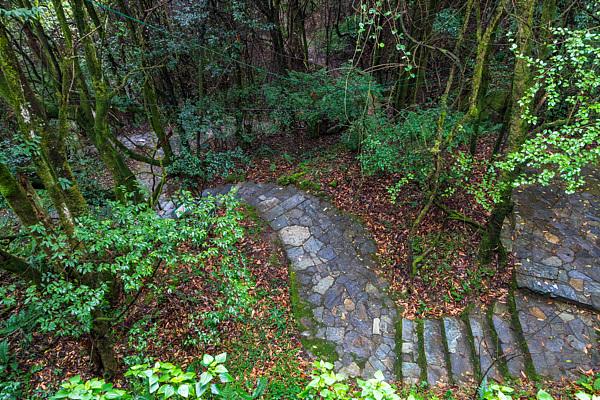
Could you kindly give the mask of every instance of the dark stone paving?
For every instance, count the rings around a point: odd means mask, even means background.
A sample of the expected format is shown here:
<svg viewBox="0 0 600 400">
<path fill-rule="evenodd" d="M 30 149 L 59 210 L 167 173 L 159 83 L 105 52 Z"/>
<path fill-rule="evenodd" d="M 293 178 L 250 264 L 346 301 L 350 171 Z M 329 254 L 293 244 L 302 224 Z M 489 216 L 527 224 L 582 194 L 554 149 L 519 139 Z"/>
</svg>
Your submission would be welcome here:
<svg viewBox="0 0 600 400">
<path fill-rule="evenodd" d="M 582 371 L 600 367 L 600 350 L 598 344 L 598 334 L 595 330 L 600 329 L 600 315 L 573 305 L 522 292 L 516 292 L 515 297 L 518 316 L 524 337 L 536 371 L 540 375 L 554 379 L 565 377 L 572 379 L 578 378 Z"/>
<path fill-rule="evenodd" d="M 450 367 L 453 381 L 459 383 L 468 383 L 473 381 L 475 375 L 474 374 L 473 360 L 468 338 L 467 328 L 465 322 L 457 318 L 445 317 L 443 321 L 446 340 L 446 344 L 449 355 Z"/>
<path fill-rule="evenodd" d="M 385 293 L 386 283 L 373 272 L 374 262 L 371 256 L 377 248 L 362 226 L 319 199 L 291 187 L 281 187 L 271 184 L 258 184 L 247 182 L 235 186 L 239 197 L 257 209 L 262 216 L 278 234 L 284 246 L 298 285 L 300 301 L 310 309 L 312 316 L 306 316 L 300 321 L 305 328 L 302 334 L 306 339 L 326 341 L 334 345 L 338 356 L 337 369 L 353 376 L 372 376 L 375 371 L 381 370 L 387 378 L 393 378 L 396 359 L 395 352 L 395 326 L 396 313 L 393 303 Z M 227 192 L 232 187 L 226 186 L 210 192 Z"/>
<path fill-rule="evenodd" d="M 536 292 L 570 300 L 600 310 L 600 169 L 587 173 L 588 178 L 585 190 L 572 195 L 566 195 L 560 188 L 535 186 L 524 189 L 514 194 L 515 210 L 512 225 L 505 230 L 505 235 L 513 238 L 513 243 L 506 243 L 511 246 L 518 261 L 516 277 L 519 286 Z"/>
</svg>

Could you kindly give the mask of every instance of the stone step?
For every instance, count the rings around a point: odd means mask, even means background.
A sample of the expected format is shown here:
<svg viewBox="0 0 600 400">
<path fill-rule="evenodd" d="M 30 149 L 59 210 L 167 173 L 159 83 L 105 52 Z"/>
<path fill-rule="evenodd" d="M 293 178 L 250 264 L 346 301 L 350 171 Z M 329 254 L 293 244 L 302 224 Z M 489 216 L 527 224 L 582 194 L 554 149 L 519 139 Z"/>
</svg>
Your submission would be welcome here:
<svg viewBox="0 0 600 400">
<path fill-rule="evenodd" d="M 444 384 L 449 382 L 448 367 L 446 360 L 446 353 L 444 340 L 441 323 L 439 320 L 428 319 L 424 321 L 423 340 L 426 364 L 427 380 L 430 385 Z"/>
<path fill-rule="evenodd" d="M 491 378 L 497 380 L 503 380 L 498 368 L 497 354 L 490 331 L 490 328 L 484 311 L 479 308 L 476 308 L 468 314 L 469 325 L 473 341 L 472 344 L 475 358 L 478 362 L 478 375 L 482 378 Z"/>
<path fill-rule="evenodd" d="M 402 328 L 402 338 L 400 359 L 402 382 L 408 385 L 417 384 L 421 381 L 422 370 L 419 364 L 419 343 L 417 329 L 415 321 L 407 319 L 403 319 L 401 324 Z"/>
<path fill-rule="evenodd" d="M 598 345 L 598 334 L 596 330 L 600 325 L 600 314 L 559 301 L 553 300 L 519 290 L 515 294 L 515 303 L 518 317 L 523 333 L 536 373 L 544 377 L 558 380 L 564 377 L 568 379 L 577 379 L 582 371 L 597 368 L 600 364 L 600 349 Z"/>
<path fill-rule="evenodd" d="M 521 347 L 518 342 L 519 338 L 512 323 L 512 318 L 507 302 L 497 301 L 493 307 L 492 322 L 496 337 L 498 342 L 495 347 L 501 352 L 502 361 L 502 365 L 505 370 L 504 373 L 514 378 L 520 377 L 526 372 L 525 361 L 525 356 Z"/>
<path fill-rule="evenodd" d="M 458 318 L 446 317 L 443 320 L 443 326 L 445 334 L 446 346 L 449 356 L 451 376 L 454 383 L 468 383 L 473 381 L 475 376 L 472 358 L 471 349 L 468 343 L 469 339 L 466 324 Z"/>
</svg>

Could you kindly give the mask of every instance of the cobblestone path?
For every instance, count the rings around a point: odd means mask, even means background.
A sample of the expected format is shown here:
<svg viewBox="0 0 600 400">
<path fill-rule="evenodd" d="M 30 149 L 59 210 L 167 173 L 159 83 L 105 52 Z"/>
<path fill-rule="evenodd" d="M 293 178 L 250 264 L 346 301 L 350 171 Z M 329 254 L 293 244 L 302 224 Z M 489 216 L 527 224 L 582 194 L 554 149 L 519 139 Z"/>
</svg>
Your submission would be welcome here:
<svg viewBox="0 0 600 400">
<path fill-rule="evenodd" d="M 600 317 L 594 310 L 540 295 L 524 289 L 517 289 L 505 300 L 486 307 L 475 305 L 464 316 L 422 320 L 398 319 L 393 304 L 386 294 L 386 283 L 373 272 L 375 246 L 361 225 L 322 200 L 291 187 L 246 182 L 236 185 L 238 196 L 258 210 L 260 214 L 277 232 L 286 249 L 292 270 L 292 286 L 298 299 L 294 305 L 301 326 L 306 349 L 316 356 L 332 356 L 323 353 L 323 349 L 333 349 L 336 368 L 352 376 L 370 376 L 376 370 L 382 370 L 387 378 L 400 380 L 408 384 L 427 381 L 431 384 L 477 382 L 486 376 L 500 380 L 510 377 L 539 376 L 551 379 L 576 378 L 581 371 L 600 366 L 600 352 L 597 340 Z M 213 194 L 229 192 L 231 185 L 208 191 Z"/>
<path fill-rule="evenodd" d="M 600 311 L 600 168 L 593 172 L 587 171 L 587 184 L 584 190 L 573 195 L 567 195 L 555 187 L 530 187 L 515 194 L 515 211 L 511 226 L 506 227 L 506 236 L 512 236 L 512 246 L 519 263 L 516 276 L 518 285 L 536 292 L 578 303 Z"/>
<path fill-rule="evenodd" d="M 289 186 L 281 187 L 270 184 L 256 184 L 248 182 L 237 186 L 237 195 L 255 208 L 277 233 L 286 250 L 291 266 L 292 289 L 298 292 L 291 295 L 297 297 L 294 306 L 296 315 L 302 328 L 303 342 L 307 350 L 316 356 L 333 357 L 337 368 L 352 376 L 372 376 L 376 370 L 381 370 L 387 378 L 394 378 L 395 362 L 395 326 L 396 314 L 393 303 L 385 293 L 385 283 L 371 270 L 375 266 L 372 256 L 376 248 L 362 226 L 321 200 Z M 209 192 L 214 193 L 226 193 L 231 188 L 227 186 Z"/>
</svg>

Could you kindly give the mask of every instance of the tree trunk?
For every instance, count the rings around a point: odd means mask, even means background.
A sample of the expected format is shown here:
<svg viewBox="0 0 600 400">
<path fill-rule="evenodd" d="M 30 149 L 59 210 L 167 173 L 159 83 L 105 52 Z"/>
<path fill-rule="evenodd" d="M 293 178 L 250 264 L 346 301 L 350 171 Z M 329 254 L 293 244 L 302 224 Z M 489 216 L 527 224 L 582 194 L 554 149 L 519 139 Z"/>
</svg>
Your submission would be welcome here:
<svg viewBox="0 0 600 400">
<path fill-rule="evenodd" d="M 486 228 L 483 234 L 479 250 L 479 261 L 484 264 L 489 264 L 496 252 L 501 249 L 500 234 L 503 222 L 510 212 L 512 205 L 512 199 L 513 185 L 519 174 L 519 170 L 502 172 L 497 183 L 500 191 L 500 200 L 496 203 L 486 224 Z M 517 57 L 515 61 L 512 86 L 510 114 L 506 135 L 507 147 L 507 154 L 518 150 L 527 138 L 527 124 L 522 118 L 525 106 L 520 104 L 519 100 L 523 97 L 530 83 L 530 68 L 525 60 L 521 57 Z M 533 33 L 531 29 L 536 0 L 517 0 L 515 6 L 515 15 L 518 15 L 517 22 L 516 52 L 525 55 L 529 55 Z"/>
<path fill-rule="evenodd" d="M 32 205 L 27 195 L 26 191 L 11 173 L 9 169 L 4 163 L 0 163 L 0 194 L 4 197 L 11 208 L 24 226 L 34 225 L 42 221 L 41 217 L 38 213 L 37 208 Z"/>
</svg>

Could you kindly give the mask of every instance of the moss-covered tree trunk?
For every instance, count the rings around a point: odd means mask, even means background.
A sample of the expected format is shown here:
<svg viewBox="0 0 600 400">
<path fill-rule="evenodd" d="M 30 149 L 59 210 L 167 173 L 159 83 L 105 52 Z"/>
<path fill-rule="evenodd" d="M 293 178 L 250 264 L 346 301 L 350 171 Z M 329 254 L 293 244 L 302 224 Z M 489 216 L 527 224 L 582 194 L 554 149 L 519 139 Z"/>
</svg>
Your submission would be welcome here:
<svg viewBox="0 0 600 400">
<path fill-rule="evenodd" d="M 485 29 L 483 29 L 481 18 L 481 9 L 478 13 L 478 24 L 476 33 L 477 41 L 475 60 L 475 65 L 473 73 L 471 93 L 468 106 L 468 120 L 476 122 L 470 138 L 470 152 L 473 156 L 476 152 L 476 148 L 479 135 L 479 130 L 482 101 L 486 91 L 486 78 L 490 51 L 489 51 L 497 26 L 505 12 L 505 8 L 508 2 L 507 0 L 500 0 L 496 6 L 494 14 Z"/>
<path fill-rule="evenodd" d="M 6 164 L 0 162 L 0 194 L 4 197 L 8 204 L 24 226 L 34 225 L 42 221 L 43 216 L 39 215 L 38 208 L 34 206 L 27 195 L 26 191 L 13 175 Z"/>
<path fill-rule="evenodd" d="M 519 173 L 518 170 L 502 171 L 497 184 L 500 191 L 500 199 L 495 205 L 487 221 L 480 245 L 479 252 L 479 258 L 482 263 L 489 264 L 497 252 L 502 249 L 500 239 L 503 222 L 512 210 L 512 200 L 513 184 Z M 507 146 L 506 153 L 517 152 L 527 137 L 527 125 L 522 116 L 525 110 L 519 101 L 524 95 L 529 86 L 531 76 L 530 67 L 522 57 L 517 57 L 514 65 L 512 85 L 510 113 L 506 136 Z M 525 55 L 530 54 L 533 33 L 531 29 L 536 0 L 517 0 L 515 4 L 515 11 L 517 26 L 517 33 L 516 37 L 517 53 Z"/>
<path fill-rule="evenodd" d="M 127 193 L 131 193 L 133 200 L 138 202 L 144 200 L 135 176 L 121 155 L 112 144 L 110 128 L 108 122 L 108 114 L 111 101 L 111 93 L 103 72 L 102 67 L 91 38 L 92 33 L 86 21 L 83 0 L 71 0 L 70 2 L 75 22 L 84 50 L 84 55 L 94 90 L 93 132 L 88 132 L 104 163 L 110 171 L 114 181 L 116 195 L 121 201 L 126 199 Z M 56 0 L 55 7 L 63 8 L 61 3 Z M 69 30 L 68 26 L 64 26 L 62 31 Z M 80 78 L 80 84 L 84 86 L 83 78 Z"/>
<path fill-rule="evenodd" d="M 0 94 L 14 111 L 20 132 L 24 140 L 31 148 L 32 157 L 37 174 L 43 183 L 54 206 L 64 229 L 68 232 L 72 231 L 74 223 L 74 216 L 61 185 L 59 177 L 53 167 L 47 147 L 44 143 L 47 137 L 47 123 L 43 109 L 24 76 L 14 52 L 10 45 L 4 26 L 0 24 L 0 68 L 2 72 L 0 76 Z M 77 190 L 76 185 L 73 190 Z"/>
</svg>

